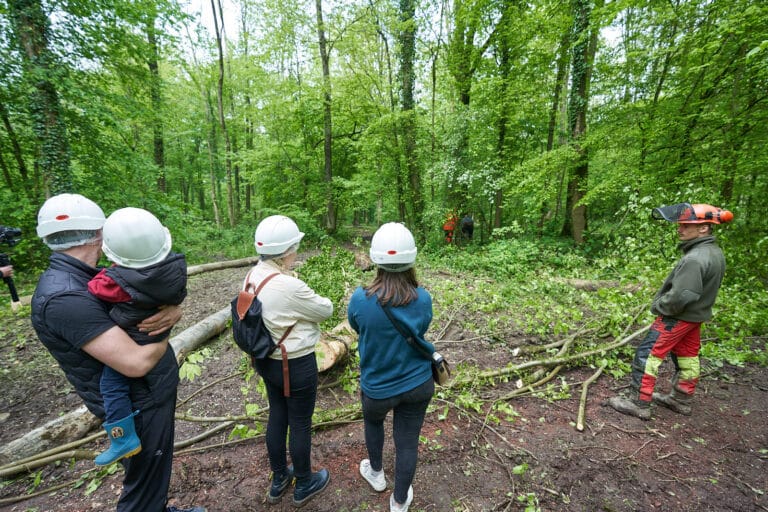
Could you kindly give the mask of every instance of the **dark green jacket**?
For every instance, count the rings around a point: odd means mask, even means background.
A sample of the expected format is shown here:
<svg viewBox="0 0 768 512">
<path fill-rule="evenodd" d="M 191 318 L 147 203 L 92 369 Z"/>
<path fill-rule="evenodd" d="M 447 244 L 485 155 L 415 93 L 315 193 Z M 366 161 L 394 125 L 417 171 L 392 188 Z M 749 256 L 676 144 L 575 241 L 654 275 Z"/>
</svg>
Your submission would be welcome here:
<svg viewBox="0 0 768 512">
<path fill-rule="evenodd" d="M 651 309 L 654 314 L 666 316 L 689 322 L 702 323 L 712 318 L 712 308 L 723 278 L 726 266 L 723 253 L 716 243 L 715 236 L 707 236 L 680 243 L 678 247 L 682 250 L 683 256 L 666 279 L 654 298 Z"/>
</svg>

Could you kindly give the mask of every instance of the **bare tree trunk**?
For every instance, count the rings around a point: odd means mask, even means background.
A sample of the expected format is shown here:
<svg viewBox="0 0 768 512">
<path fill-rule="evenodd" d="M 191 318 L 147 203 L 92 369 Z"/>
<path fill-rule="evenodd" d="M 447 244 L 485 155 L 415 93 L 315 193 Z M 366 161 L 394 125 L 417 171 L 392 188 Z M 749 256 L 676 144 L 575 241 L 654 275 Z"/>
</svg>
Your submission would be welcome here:
<svg viewBox="0 0 768 512">
<path fill-rule="evenodd" d="M 217 184 L 218 180 L 216 173 L 216 156 L 217 150 L 215 124 L 212 105 L 209 91 L 202 90 L 204 97 L 207 101 L 207 106 L 206 110 L 209 129 L 208 153 L 209 161 L 209 174 L 211 202 L 215 221 L 217 227 L 221 227 L 221 221 L 218 202 Z"/>
<path fill-rule="evenodd" d="M 148 61 L 148 65 L 150 72 L 150 92 L 152 107 L 153 150 L 154 162 L 158 169 L 158 174 L 156 182 L 159 191 L 165 193 L 167 189 L 165 170 L 164 141 L 164 137 L 162 107 L 161 81 L 159 73 L 158 54 L 158 48 L 155 25 L 155 16 L 153 12 L 147 22 L 147 37 L 150 48 L 150 56 Z"/>
<path fill-rule="evenodd" d="M 337 230 L 336 208 L 333 185 L 332 156 L 332 102 L 330 72 L 330 58 L 322 12 L 322 0 L 315 0 L 319 50 L 322 64 L 323 84 L 324 141 L 324 166 L 323 179 L 326 189 L 326 212 L 325 227 L 330 234 Z"/>
<path fill-rule="evenodd" d="M 4 100 L 0 102 L 0 116 L 7 132 L 8 138 L 11 144 L 13 157 L 16 162 L 20 175 L 24 183 L 28 183 L 29 177 L 28 172 L 19 141 L 12 124 L 11 124 L 8 112 Z M 10 173 L 8 173 L 7 180 L 9 188 L 14 189 L 13 184 L 10 178 Z"/>
<path fill-rule="evenodd" d="M 562 102 L 561 95 L 567 84 L 568 57 L 570 46 L 570 34 L 566 30 L 560 42 L 559 55 L 557 61 L 557 68 L 548 128 L 547 151 L 552 151 L 554 147 L 558 123 L 558 115 L 562 108 Z M 561 175 L 557 185 L 557 194 L 555 204 L 555 212 L 554 216 L 547 206 L 546 200 L 542 200 L 538 225 L 538 232 L 539 236 L 543 236 L 543 228 L 547 220 L 557 216 L 560 206 L 562 190 L 563 175 Z"/>
<path fill-rule="evenodd" d="M 211 4 L 218 52 L 218 65 L 217 98 L 218 114 L 219 122 L 225 142 L 225 165 L 227 196 L 227 209 L 230 227 L 234 227 L 236 222 L 233 197 L 232 159 L 232 155 L 230 138 L 224 114 L 224 94 L 223 90 L 224 78 L 224 56 L 222 38 L 222 34 L 224 30 L 224 25 L 222 8 L 220 0 L 215 0 L 211 0 Z M 219 21 L 222 25 L 219 29 Z M 216 4 L 218 2 L 218 12 Z"/>
</svg>

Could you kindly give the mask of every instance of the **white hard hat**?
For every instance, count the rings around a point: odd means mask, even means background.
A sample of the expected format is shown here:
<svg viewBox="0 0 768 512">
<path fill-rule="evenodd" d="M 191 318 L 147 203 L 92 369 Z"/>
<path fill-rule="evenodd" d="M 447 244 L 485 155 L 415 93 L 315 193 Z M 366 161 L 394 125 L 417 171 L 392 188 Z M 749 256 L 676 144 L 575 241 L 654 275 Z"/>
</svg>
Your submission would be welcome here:
<svg viewBox="0 0 768 512">
<path fill-rule="evenodd" d="M 301 241 L 305 234 L 299 231 L 298 227 L 294 221 L 288 217 L 281 215 L 273 215 L 262 220 L 256 228 L 254 239 L 255 247 L 258 254 L 267 255 L 278 255 L 282 254 Z"/>
<path fill-rule="evenodd" d="M 370 252 L 370 258 L 374 263 L 385 270 L 395 272 L 407 270 L 412 267 L 417 255 L 417 250 L 412 233 L 403 224 L 392 222 L 381 226 L 372 237 Z"/>
<path fill-rule="evenodd" d="M 128 207 L 117 210 L 111 214 L 104 224 L 102 249 L 108 258 L 119 265 L 130 268 L 143 268 L 158 263 L 166 258 L 171 249 L 172 239 L 169 232 L 154 215 L 144 209 Z"/>
<path fill-rule="evenodd" d="M 104 226 L 105 216 L 102 210 L 96 203 L 81 195 L 65 193 L 54 196 L 48 199 L 39 210 L 38 217 L 37 233 L 39 237 L 44 238 L 52 234 L 67 231 L 96 231 Z"/>
</svg>

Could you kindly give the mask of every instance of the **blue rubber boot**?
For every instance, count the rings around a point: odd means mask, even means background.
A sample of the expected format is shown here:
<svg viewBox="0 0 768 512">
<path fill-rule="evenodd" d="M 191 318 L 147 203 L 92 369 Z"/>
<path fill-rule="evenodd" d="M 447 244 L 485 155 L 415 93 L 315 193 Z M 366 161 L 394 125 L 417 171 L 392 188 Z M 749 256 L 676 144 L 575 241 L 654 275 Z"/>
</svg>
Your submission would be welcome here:
<svg viewBox="0 0 768 512">
<path fill-rule="evenodd" d="M 306 504 L 310 499 L 324 491 L 330 480 L 329 472 L 325 469 L 321 469 L 320 471 L 313 473 L 309 477 L 297 478 L 294 492 L 293 505 L 298 508 Z"/>
<path fill-rule="evenodd" d="M 272 483 L 269 491 L 267 497 L 268 502 L 272 504 L 278 503 L 287 490 L 294 478 L 294 472 L 293 465 L 292 465 L 282 472 L 273 472 L 272 479 Z"/>
<path fill-rule="evenodd" d="M 136 411 L 130 415 L 115 422 L 103 425 L 110 440 L 110 445 L 109 449 L 95 457 L 95 464 L 101 466 L 108 465 L 123 458 L 130 457 L 137 454 L 141 451 L 141 443 L 136 433 L 134 420 L 133 417 L 140 411 Z"/>
</svg>

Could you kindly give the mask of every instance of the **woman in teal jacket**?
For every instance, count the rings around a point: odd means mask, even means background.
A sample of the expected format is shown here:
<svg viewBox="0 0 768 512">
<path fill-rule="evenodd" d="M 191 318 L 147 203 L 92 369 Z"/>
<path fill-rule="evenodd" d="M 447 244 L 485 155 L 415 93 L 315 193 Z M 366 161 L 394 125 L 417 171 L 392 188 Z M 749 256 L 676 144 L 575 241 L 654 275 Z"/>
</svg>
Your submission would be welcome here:
<svg viewBox="0 0 768 512">
<path fill-rule="evenodd" d="M 428 292 L 418 284 L 413 267 L 417 252 L 413 236 L 404 225 L 396 223 L 388 223 L 380 227 L 372 238 L 370 253 L 372 261 L 378 266 L 376 277 L 370 285 L 357 288 L 350 299 L 348 317 L 351 326 L 358 333 L 361 376 L 361 393 L 366 445 L 369 457 L 360 462 L 360 473 L 377 492 L 386 490 L 386 481 L 383 469 L 384 420 L 389 411 L 393 411 L 393 436 L 395 447 L 394 491 L 390 497 L 390 511 L 406 512 L 413 499 L 412 483 L 417 465 L 419 438 L 427 408 L 434 393 L 434 384 L 431 371 L 431 360 L 426 358 L 403 337 L 384 312 L 383 307 L 388 307 L 396 321 L 432 354 L 434 347 L 423 339 L 432 319 L 432 300 Z"/>
</svg>

